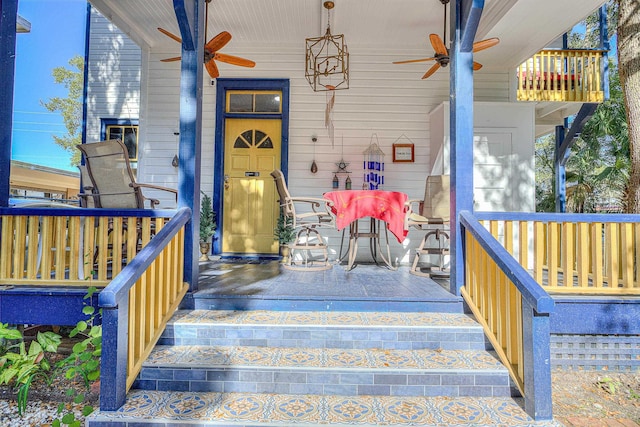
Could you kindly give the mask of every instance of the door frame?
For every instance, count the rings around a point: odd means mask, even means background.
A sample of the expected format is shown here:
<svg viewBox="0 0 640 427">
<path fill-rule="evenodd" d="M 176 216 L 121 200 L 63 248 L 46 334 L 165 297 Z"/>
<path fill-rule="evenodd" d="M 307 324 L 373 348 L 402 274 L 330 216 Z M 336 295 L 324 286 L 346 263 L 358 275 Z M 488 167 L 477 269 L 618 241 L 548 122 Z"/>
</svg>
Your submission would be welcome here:
<svg viewBox="0 0 640 427">
<path fill-rule="evenodd" d="M 216 85 L 216 110 L 214 152 L 213 188 L 213 208 L 217 215 L 217 221 L 220 225 L 223 220 L 222 200 L 223 192 L 225 124 L 227 118 L 260 119 L 281 119 L 281 163 L 280 168 L 286 177 L 288 175 L 289 113 L 290 79 L 247 79 L 219 78 L 214 81 Z M 236 90 L 265 91 L 281 91 L 282 95 L 281 106 L 283 110 L 280 114 L 225 113 L 227 92 Z M 214 234 L 212 254 L 221 254 L 222 227 L 218 226 Z"/>
</svg>

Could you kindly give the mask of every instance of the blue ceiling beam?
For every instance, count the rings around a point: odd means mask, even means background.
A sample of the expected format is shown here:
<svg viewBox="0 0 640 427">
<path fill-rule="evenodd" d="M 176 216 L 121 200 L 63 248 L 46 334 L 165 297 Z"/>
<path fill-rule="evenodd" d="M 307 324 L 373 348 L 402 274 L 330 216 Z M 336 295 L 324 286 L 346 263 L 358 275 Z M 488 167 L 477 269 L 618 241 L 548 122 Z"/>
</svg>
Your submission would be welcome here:
<svg viewBox="0 0 640 427">
<path fill-rule="evenodd" d="M 174 8 L 182 40 L 183 49 L 191 51 L 196 49 L 196 45 L 194 41 L 197 39 L 196 26 L 196 18 L 193 12 L 198 6 L 196 0 L 174 0 Z"/>
</svg>

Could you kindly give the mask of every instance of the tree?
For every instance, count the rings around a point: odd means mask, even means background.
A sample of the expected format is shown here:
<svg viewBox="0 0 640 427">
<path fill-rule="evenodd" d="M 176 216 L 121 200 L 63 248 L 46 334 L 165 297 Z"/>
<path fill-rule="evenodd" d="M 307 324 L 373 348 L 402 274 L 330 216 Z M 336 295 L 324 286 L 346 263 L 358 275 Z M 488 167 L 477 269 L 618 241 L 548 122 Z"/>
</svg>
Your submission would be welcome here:
<svg viewBox="0 0 640 427">
<path fill-rule="evenodd" d="M 81 157 L 79 152 L 75 147 L 82 142 L 82 99 L 84 83 L 84 58 L 78 55 L 69 60 L 69 65 L 73 68 L 59 67 L 54 68 L 52 74 L 56 84 L 63 84 L 68 91 L 68 95 L 66 98 L 56 97 L 51 98 L 48 102 L 41 101 L 42 105 L 50 112 L 59 112 L 62 116 L 67 132 L 67 134 L 61 137 L 53 135 L 54 142 L 70 153 L 72 165 L 79 165 Z"/>
<path fill-rule="evenodd" d="M 625 104 L 629 143 L 631 169 L 628 190 L 628 201 L 626 209 L 630 213 L 640 213 L 640 39 L 637 35 L 640 27 L 640 0 L 617 0 L 618 14 L 617 41 L 620 82 Z"/>
</svg>

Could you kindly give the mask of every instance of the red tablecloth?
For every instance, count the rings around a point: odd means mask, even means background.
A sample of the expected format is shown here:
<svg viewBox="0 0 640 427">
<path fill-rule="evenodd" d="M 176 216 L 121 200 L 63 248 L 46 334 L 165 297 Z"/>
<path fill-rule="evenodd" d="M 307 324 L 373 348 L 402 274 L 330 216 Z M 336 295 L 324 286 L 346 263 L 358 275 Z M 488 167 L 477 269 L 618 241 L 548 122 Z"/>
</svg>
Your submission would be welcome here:
<svg viewBox="0 0 640 427">
<path fill-rule="evenodd" d="M 325 193 L 323 197 L 333 202 L 332 210 L 336 217 L 336 225 L 339 230 L 343 229 L 352 222 L 361 218 L 372 217 L 384 221 L 387 225 L 388 230 L 395 235 L 399 242 L 402 242 L 406 237 L 409 231 L 404 228 L 404 221 L 406 209 L 405 203 L 408 198 L 407 194 L 400 192 L 377 190 L 345 190 L 343 191 L 333 191 Z"/>
</svg>

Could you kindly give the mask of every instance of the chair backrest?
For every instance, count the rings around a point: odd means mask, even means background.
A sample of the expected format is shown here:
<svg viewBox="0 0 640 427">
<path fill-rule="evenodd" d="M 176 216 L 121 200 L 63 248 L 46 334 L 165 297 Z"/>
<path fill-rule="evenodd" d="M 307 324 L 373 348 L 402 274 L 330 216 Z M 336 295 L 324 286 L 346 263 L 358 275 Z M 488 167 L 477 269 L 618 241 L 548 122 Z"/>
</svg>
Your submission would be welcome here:
<svg viewBox="0 0 640 427">
<path fill-rule="evenodd" d="M 139 189 L 132 186 L 135 181 L 134 175 L 129 163 L 128 152 L 124 144 L 119 140 L 110 140 L 93 143 L 81 144 L 77 147 L 84 156 L 87 170 L 94 188 L 94 192 L 99 195 L 94 199 L 97 207 L 105 208 L 144 209 L 144 198 Z"/>
<path fill-rule="evenodd" d="M 279 197 L 279 201 L 281 209 L 282 214 L 287 217 L 295 218 L 295 208 L 289 192 L 287 186 L 284 176 L 283 172 L 277 169 L 273 171 L 272 170 L 271 175 L 274 179 Z"/>
<path fill-rule="evenodd" d="M 87 169 L 86 165 L 79 165 L 78 167 L 80 171 L 81 181 L 80 196 L 80 207 L 91 208 L 97 207 L 95 205 L 94 197 L 89 195 L 94 192 L 93 188 L 93 184 Z"/>
<path fill-rule="evenodd" d="M 441 218 L 446 222 L 448 222 L 450 218 L 450 175 L 433 175 L 427 177 L 425 187 L 425 194 L 420 215 L 427 218 Z"/>
</svg>

